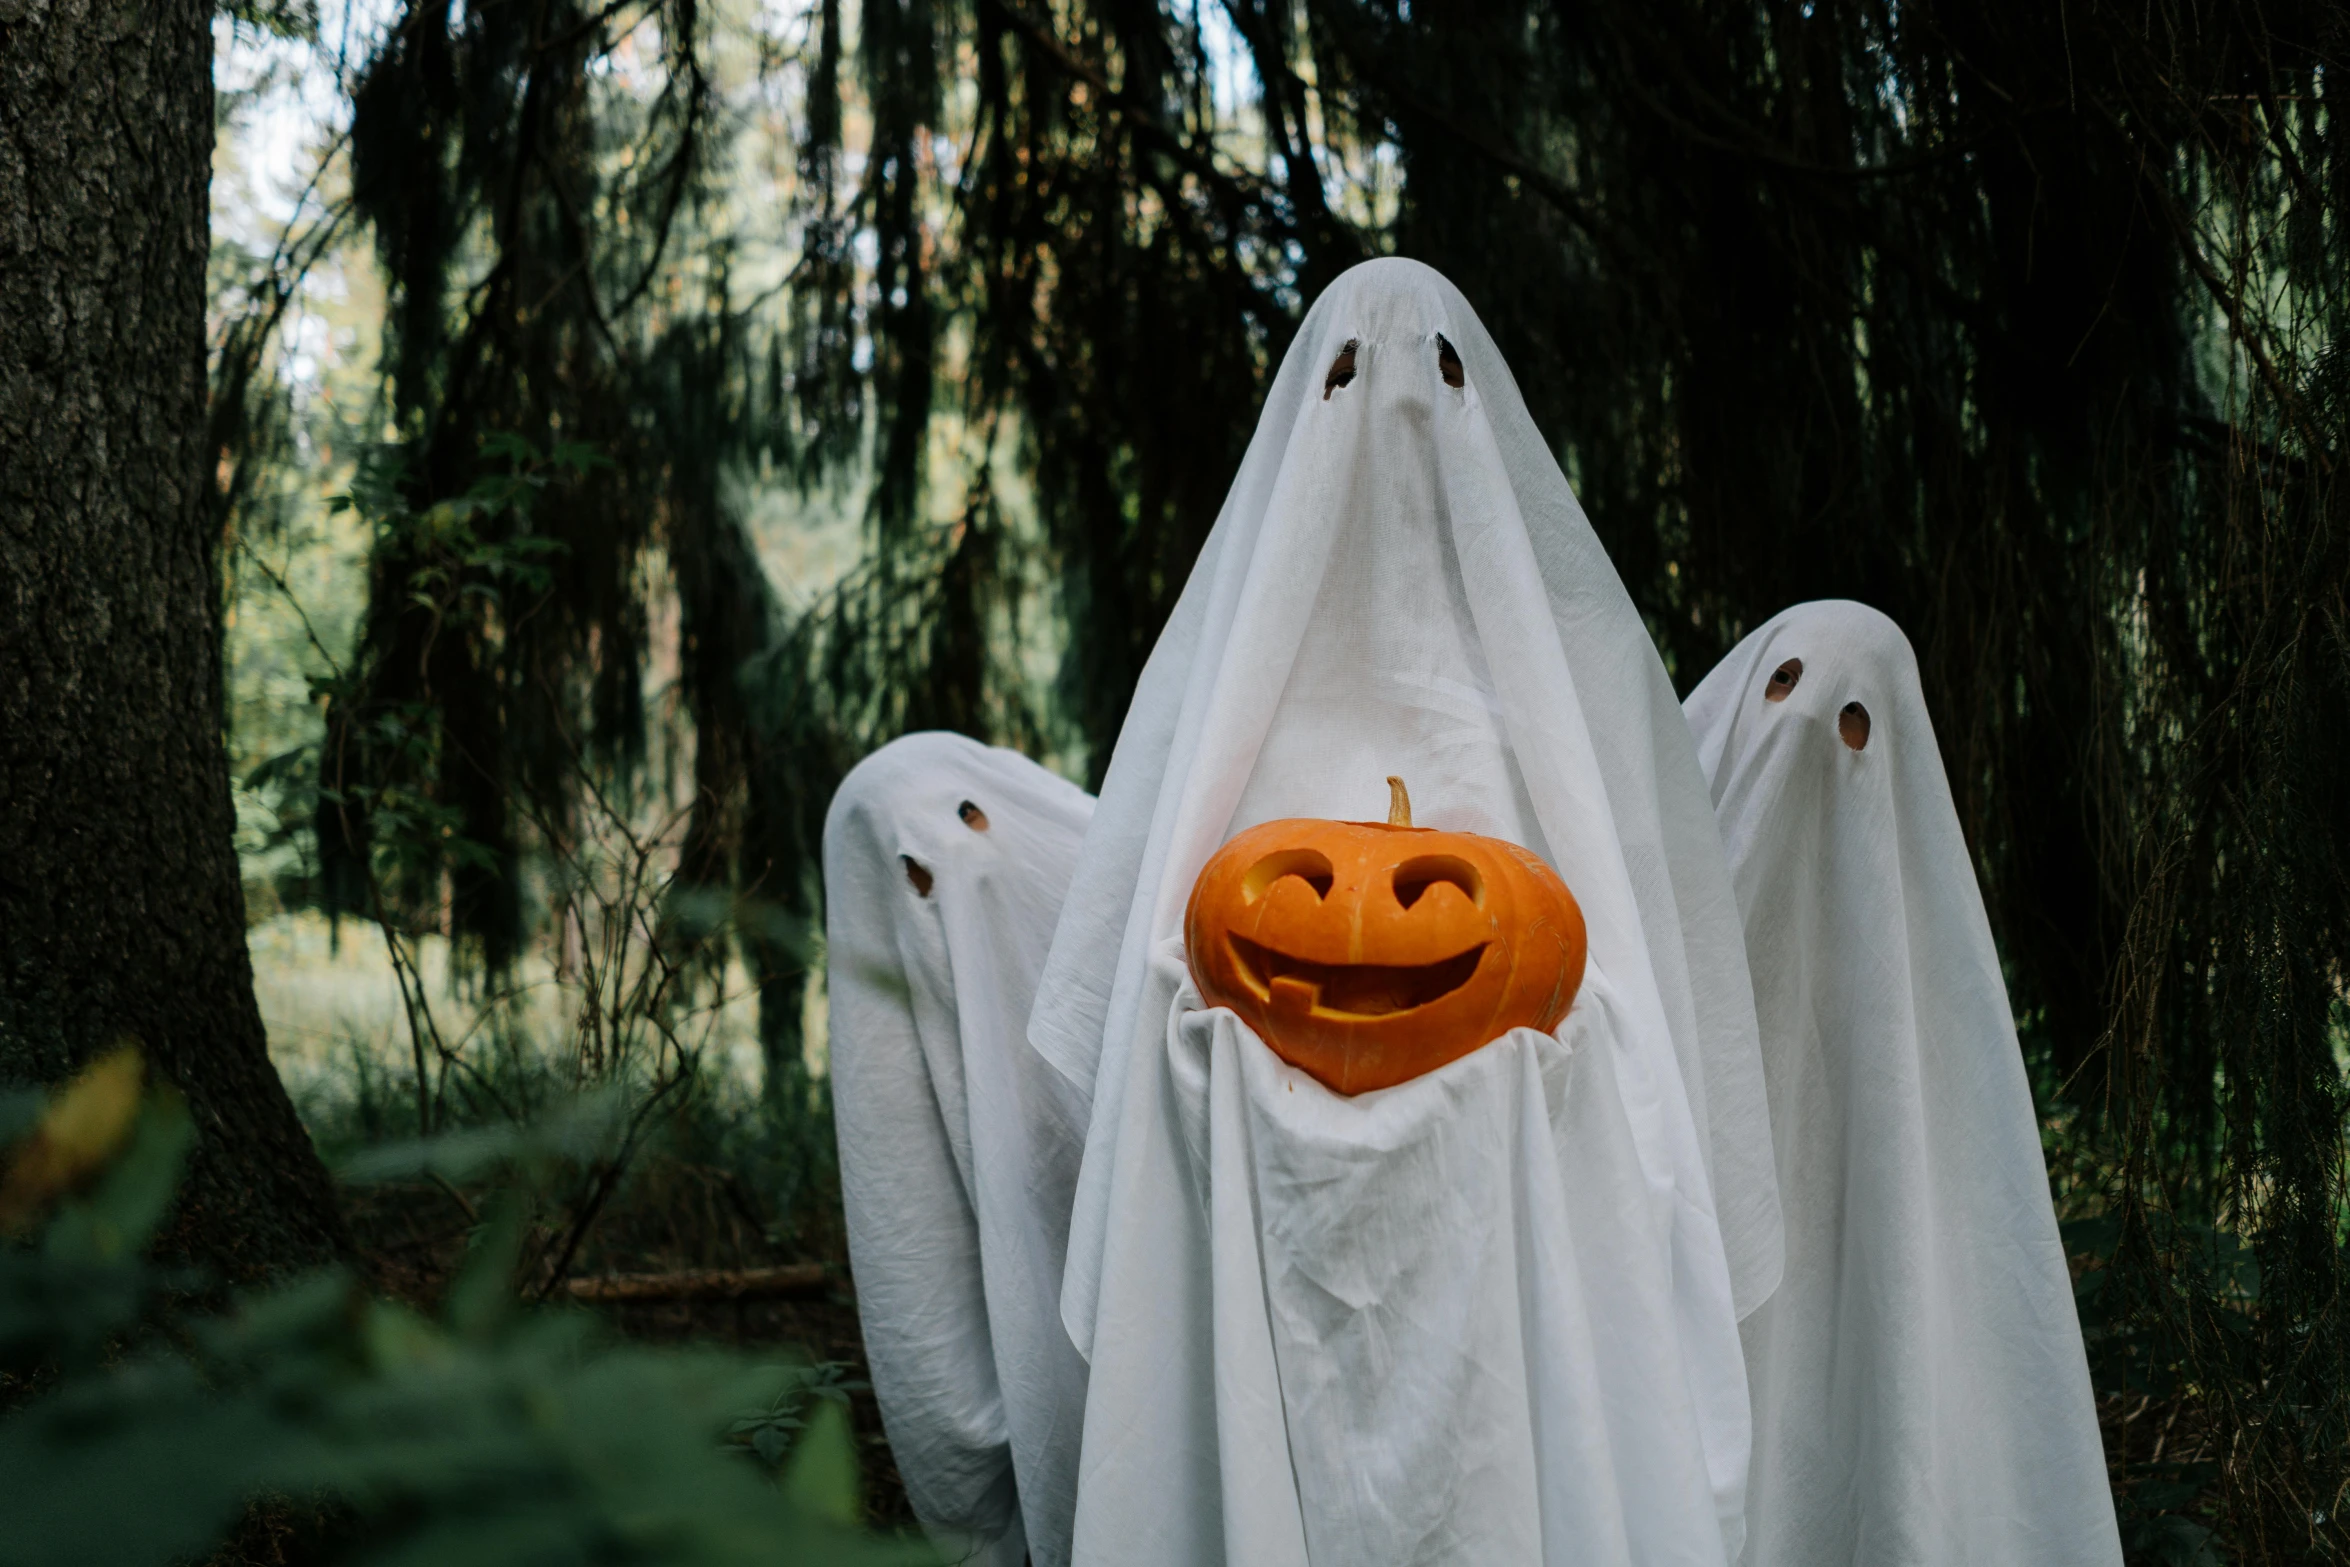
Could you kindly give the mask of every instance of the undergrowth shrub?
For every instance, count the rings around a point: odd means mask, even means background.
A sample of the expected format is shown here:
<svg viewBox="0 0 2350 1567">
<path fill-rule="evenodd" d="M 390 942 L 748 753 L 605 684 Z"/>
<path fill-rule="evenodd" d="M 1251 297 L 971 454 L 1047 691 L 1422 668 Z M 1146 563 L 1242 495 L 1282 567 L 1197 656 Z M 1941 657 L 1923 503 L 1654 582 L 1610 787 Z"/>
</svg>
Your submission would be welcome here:
<svg viewBox="0 0 2350 1567">
<path fill-rule="evenodd" d="M 375 1296 L 347 1270 L 330 1270 L 219 1301 L 205 1280 L 141 1255 L 171 1205 L 190 1131 L 187 1112 L 169 1089 L 142 1090 L 135 1053 L 107 1058 L 46 1106 L 28 1094 L 0 1100 L 0 1143 L 14 1145 L 0 1215 L 16 1238 L 0 1252 L 0 1476 L 0 1565 L 141 1567 L 201 1558 L 260 1508 L 300 1517 L 305 1562 L 444 1567 L 524 1563 L 876 1563 L 936 1560 L 928 1548 L 865 1533 L 841 1380 L 835 1367 L 766 1363 L 722 1350 L 618 1342 L 585 1313 L 529 1305 L 518 1296 L 534 1185 L 589 1153 L 612 1128 L 611 1106 L 587 1103 L 522 1126 L 472 1128 L 374 1151 L 346 1175 L 478 1181 L 491 1166 L 503 1169 L 443 1304 L 434 1314 Z"/>
</svg>

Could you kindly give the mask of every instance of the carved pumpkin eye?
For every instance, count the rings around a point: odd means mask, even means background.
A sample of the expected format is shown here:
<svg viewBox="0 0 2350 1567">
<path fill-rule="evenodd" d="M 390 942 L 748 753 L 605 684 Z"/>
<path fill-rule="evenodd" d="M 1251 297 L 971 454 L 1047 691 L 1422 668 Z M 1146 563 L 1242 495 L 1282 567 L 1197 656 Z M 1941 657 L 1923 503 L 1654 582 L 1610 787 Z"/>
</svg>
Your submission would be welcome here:
<svg viewBox="0 0 2350 1567">
<path fill-rule="evenodd" d="M 1356 376 L 1356 355 L 1359 340 L 1349 339 L 1334 359 L 1326 377 L 1323 399 L 1327 401 L 1333 391 L 1349 385 Z"/>
<path fill-rule="evenodd" d="M 1242 894 L 1245 901 L 1253 904 L 1268 892 L 1274 884 L 1285 877 L 1296 877 L 1312 888 L 1318 900 L 1326 898 L 1334 882 L 1334 869 L 1326 855 L 1309 848 L 1290 848 L 1268 855 L 1252 866 L 1242 879 Z"/>
<path fill-rule="evenodd" d="M 1430 855 L 1412 858 L 1396 868 L 1392 882 L 1397 900 L 1406 909 L 1411 909 L 1434 884 L 1449 883 L 1461 891 L 1471 904 L 1481 906 L 1484 900 L 1483 883 L 1479 872 L 1465 860 L 1450 855 Z"/>
<path fill-rule="evenodd" d="M 1765 700 L 1771 702 L 1784 701 L 1794 690 L 1803 673 L 1803 664 L 1799 658 L 1790 658 L 1780 665 L 1773 673 L 1766 687 Z"/>
<path fill-rule="evenodd" d="M 1861 751 L 1867 744 L 1871 733 L 1871 719 L 1865 707 L 1857 700 L 1846 704 L 1840 712 L 1838 720 L 1838 732 L 1844 743 L 1855 752 Z"/>
<path fill-rule="evenodd" d="M 1458 388 L 1465 386 L 1465 371 L 1456 350 L 1442 334 L 1437 334 L 1439 371 L 1447 387 Z"/>
</svg>

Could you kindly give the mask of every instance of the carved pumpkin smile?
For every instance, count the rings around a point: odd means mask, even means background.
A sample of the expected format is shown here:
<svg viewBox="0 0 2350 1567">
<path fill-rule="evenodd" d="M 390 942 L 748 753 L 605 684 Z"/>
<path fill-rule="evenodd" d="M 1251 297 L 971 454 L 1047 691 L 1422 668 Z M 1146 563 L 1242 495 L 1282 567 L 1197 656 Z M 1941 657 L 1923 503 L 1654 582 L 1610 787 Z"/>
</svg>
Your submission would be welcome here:
<svg viewBox="0 0 2350 1567">
<path fill-rule="evenodd" d="M 1289 955 L 1234 933 L 1228 937 L 1242 980 L 1279 1015 L 1317 1013 L 1332 1017 L 1384 1017 L 1433 1003 L 1468 983 L 1491 944 L 1482 942 L 1451 958 L 1421 965 L 1325 964 Z"/>
<path fill-rule="evenodd" d="M 1277 1054 L 1341 1093 L 1353 1094 L 1406 1081 L 1468 1053 L 1520 1025 L 1549 1031 L 1563 1018 L 1581 982 L 1586 934 L 1574 898 L 1547 864 L 1505 840 L 1414 827 L 1401 781 L 1390 779 L 1394 800 L 1388 824 L 1295 819 L 1266 823 L 1235 836 L 1202 869 L 1186 911 L 1186 953 L 1204 999 L 1240 1014 Z"/>
</svg>

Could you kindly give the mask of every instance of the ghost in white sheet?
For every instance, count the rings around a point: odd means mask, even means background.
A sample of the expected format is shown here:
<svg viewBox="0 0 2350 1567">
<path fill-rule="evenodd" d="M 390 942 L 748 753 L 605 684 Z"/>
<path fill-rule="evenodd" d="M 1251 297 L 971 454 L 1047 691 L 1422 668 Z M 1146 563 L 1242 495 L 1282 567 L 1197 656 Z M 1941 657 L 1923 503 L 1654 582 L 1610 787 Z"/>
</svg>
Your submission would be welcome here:
<svg viewBox="0 0 2350 1567">
<path fill-rule="evenodd" d="M 1025 1027 L 1044 953 L 1093 803 L 1084 792 L 1017 754 L 947 733 L 920 733 L 886 745 L 848 774 L 829 810 L 824 832 L 830 1063 L 851 1260 L 872 1378 L 894 1455 L 917 1516 L 944 1540 L 990 1567 L 1058 1567 L 1067 1562 L 1086 1369 L 1061 1326 L 1057 1305 L 1071 1198 L 1083 1136 L 1082 1099 L 1027 1045 Z"/>
<path fill-rule="evenodd" d="M 1686 708 L 1711 784 L 1744 921 L 1759 1018 L 1786 1236 L 1784 1282 L 1743 1327 L 1756 1421 L 1746 1561 L 1754 1567 L 1948 1567 L 1995 1562 L 2057 1567 L 2117 1567 L 2122 1558 L 2069 1273 L 2052 1212 L 2038 1125 L 1996 952 L 1907 639 L 1887 617 L 1855 602 L 1819 602 L 1792 607 L 1747 636 L 1691 695 Z"/>
<path fill-rule="evenodd" d="M 1247 456 L 1130 708 L 1041 982 L 1030 1038 L 1091 1104 L 1061 1309 L 1090 1369 L 1073 1559 L 1088 1566 L 1723 1563 L 1737 1553 L 1750 1426 L 1736 1320 L 1775 1284 L 1780 1245 L 1770 1143 L 1743 946 L 1702 775 L 1661 662 L 1493 345 L 1459 293 L 1424 265 L 1384 259 L 1348 271 L 1316 302 L 1281 367 Z M 1506 838 L 1562 875 L 1589 924 L 1582 994 L 1554 1035 L 1518 1028 L 1423 1076 L 1350 1099 L 1283 1063 L 1235 1015 L 1199 999 L 1181 946 L 1185 904 L 1202 865 L 1236 832 L 1282 817 L 1380 821 L 1391 774 L 1406 777 L 1421 825 Z"/>
</svg>

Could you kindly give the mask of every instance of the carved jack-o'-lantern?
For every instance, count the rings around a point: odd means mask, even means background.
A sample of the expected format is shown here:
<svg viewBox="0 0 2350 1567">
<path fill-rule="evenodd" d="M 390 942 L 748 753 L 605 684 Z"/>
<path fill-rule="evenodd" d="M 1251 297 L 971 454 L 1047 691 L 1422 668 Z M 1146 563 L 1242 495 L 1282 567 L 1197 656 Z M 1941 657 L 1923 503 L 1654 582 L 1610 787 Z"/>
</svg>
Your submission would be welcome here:
<svg viewBox="0 0 2350 1567">
<path fill-rule="evenodd" d="M 1237 835 L 1211 858 L 1194 885 L 1184 922 L 1189 966 L 1205 1000 L 1234 1010 L 1283 1058 L 1344 1095 L 1390 1086 L 1439 1068 L 1522 1025 L 1548 1032 L 1565 1016 L 1580 984 L 1586 958 L 1586 930 L 1578 904 L 1557 874 L 1530 852 L 1498 838 L 1413 827 L 1403 782 L 1389 778 L 1393 802 L 1388 824 L 1292 819 L 1268 822 Z"/>
</svg>

